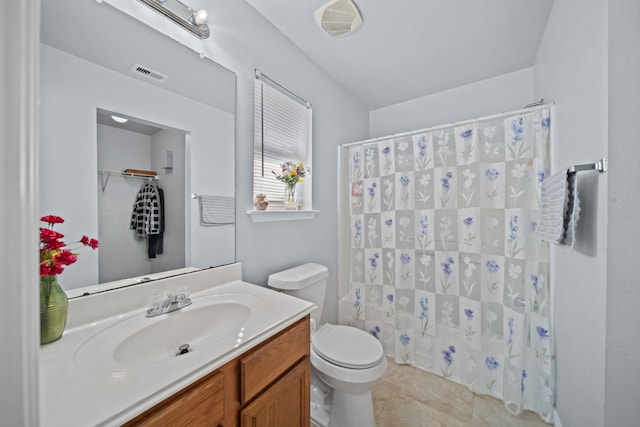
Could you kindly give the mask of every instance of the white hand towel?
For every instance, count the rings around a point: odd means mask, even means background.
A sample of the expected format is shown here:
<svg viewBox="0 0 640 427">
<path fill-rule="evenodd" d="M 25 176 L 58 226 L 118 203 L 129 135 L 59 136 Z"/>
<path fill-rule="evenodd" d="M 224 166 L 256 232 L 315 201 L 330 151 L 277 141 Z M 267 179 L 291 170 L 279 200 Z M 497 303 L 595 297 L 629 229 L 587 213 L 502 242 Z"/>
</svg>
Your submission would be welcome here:
<svg viewBox="0 0 640 427">
<path fill-rule="evenodd" d="M 572 247 L 575 240 L 575 229 L 579 216 L 579 201 L 577 191 L 577 174 L 565 171 L 556 174 L 544 180 L 542 184 L 541 193 L 541 206 L 540 219 L 535 231 L 535 236 L 552 243 Z"/>
<path fill-rule="evenodd" d="M 212 225 L 231 224 L 235 223 L 235 197 L 213 196 L 209 196 L 204 195 L 199 196 L 200 202 L 200 215 L 201 225 Z"/>
</svg>

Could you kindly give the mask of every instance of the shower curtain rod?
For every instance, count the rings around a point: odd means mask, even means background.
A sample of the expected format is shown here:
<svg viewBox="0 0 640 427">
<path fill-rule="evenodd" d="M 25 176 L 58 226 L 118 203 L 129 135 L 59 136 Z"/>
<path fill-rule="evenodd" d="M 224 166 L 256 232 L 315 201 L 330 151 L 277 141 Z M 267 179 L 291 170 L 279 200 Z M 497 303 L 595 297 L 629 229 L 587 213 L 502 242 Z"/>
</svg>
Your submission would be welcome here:
<svg viewBox="0 0 640 427">
<path fill-rule="evenodd" d="M 530 107 L 528 106 L 519 110 L 508 112 L 499 113 L 494 115 L 487 116 L 441 125 L 395 134 L 369 139 L 362 141 L 342 144 L 341 147 L 346 148 L 352 146 L 390 139 L 401 137 L 414 135 L 430 131 L 436 131 L 441 129 L 473 123 L 485 120 L 490 120 L 499 118 L 547 108 L 556 104 L 553 102 L 542 104 L 537 104 Z"/>
</svg>

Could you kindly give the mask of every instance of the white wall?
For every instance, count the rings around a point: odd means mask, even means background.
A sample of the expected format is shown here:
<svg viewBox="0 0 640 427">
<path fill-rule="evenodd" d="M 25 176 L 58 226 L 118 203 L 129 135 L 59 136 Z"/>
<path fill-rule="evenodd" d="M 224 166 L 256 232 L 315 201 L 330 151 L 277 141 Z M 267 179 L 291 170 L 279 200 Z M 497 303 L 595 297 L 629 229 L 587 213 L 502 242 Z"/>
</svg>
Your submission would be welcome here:
<svg viewBox="0 0 640 427">
<path fill-rule="evenodd" d="M 237 241 L 238 260 L 242 262 L 245 281 L 266 285 L 268 274 L 305 262 L 317 262 L 327 266 L 330 272 L 325 307 L 325 320 L 335 320 L 337 316 L 337 164 L 337 145 L 366 138 L 368 125 L 368 112 L 323 72 L 303 53 L 244 1 L 220 0 L 211 9 L 213 36 L 207 46 L 208 56 L 237 74 L 236 143 Z M 314 220 L 254 224 L 246 213 L 252 206 L 253 108 L 254 72 L 256 68 L 313 104 L 313 209 L 321 210 Z"/>
<path fill-rule="evenodd" d="M 531 67 L 521 70 L 408 101 L 374 110 L 370 112 L 370 119 L 369 138 L 378 137 L 464 120 L 520 109 L 533 101 L 533 71 Z"/>
<path fill-rule="evenodd" d="M 146 255 L 146 240 L 136 238 L 134 231 L 129 228 L 133 203 L 138 191 L 145 182 L 137 179 L 127 179 L 115 176 L 109 178 L 103 191 L 101 187 L 107 176 L 99 176 L 100 188 L 98 192 L 98 235 L 90 237 L 99 237 L 100 247 L 98 254 L 99 264 L 98 283 L 104 283 L 128 277 L 142 276 L 151 272 L 151 267 Z M 109 126 L 97 124 L 98 170 L 120 171 L 130 168 L 151 170 L 151 136 Z"/>
<path fill-rule="evenodd" d="M 563 427 L 604 425 L 606 301 L 607 292 L 607 174 L 582 173 L 578 177 L 578 194 L 582 203 L 577 242 L 573 251 L 552 248 L 553 274 L 556 298 L 555 317 L 557 368 L 557 408 Z M 534 95 L 556 102 L 555 131 L 551 155 L 553 173 L 569 165 L 593 162 L 607 155 L 607 2 L 599 0 L 557 0 L 554 4 L 534 65 Z"/>
<path fill-rule="evenodd" d="M 39 151 L 41 159 L 39 189 L 40 213 L 52 213 L 62 216 L 66 221 L 63 228 L 69 238 L 84 235 L 97 236 L 97 194 L 99 190 L 97 170 L 96 111 L 98 107 L 189 132 L 186 149 L 191 161 L 191 180 L 186 185 L 185 200 L 191 212 L 191 220 L 186 226 L 191 244 L 186 264 L 201 267 L 235 262 L 234 243 L 234 226 L 204 227 L 199 225 L 197 201 L 187 198 L 190 193 L 234 196 L 234 150 L 234 118 L 231 114 L 111 71 L 43 44 L 41 50 L 40 132 Z M 69 268 L 60 279 L 65 289 L 98 283 L 98 259 L 96 251 L 83 250 L 79 261 Z M 53 182 L 68 182 L 69 186 L 53 185 Z"/>
<path fill-rule="evenodd" d="M 176 130 L 166 129 L 155 133 L 151 138 L 151 169 L 157 172 L 159 177 L 158 186 L 163 190 L 164 198 L 164 215 L 165 229 L 163 235 L 163 252 L 150 260 L 151 268 L 151 273 L 160 272 L 185 267 L 185 226 L 186 222 L 185 209 L 185 203 L 194 203 L 185 192 L 186 181 L 185 160 L 185 153 L 186 135 L 182 132 Z M 171 151 L 173 156 L 173 168 L 166 168 L 167 162 L 167 151 Z M 197 209 L 196 205 L 190 207 Z"/>
<path fill-rule="evenodd" d="M 609 160 L 611 168 L 608 173 L 608 220 L 606 334 L 605 402 L 604 413 L 606 426 L 626 426 L 637 425 L 640 421 L 640 329 L 637 325 L 638 307 L 640 303 L 640 287 L 637 280 L 640 275 L 639 249 L 640 229 L 635 226 L 640 206 L 637 185 L 640 180 L 640 169 L 638 165 L 640 150 L 637 129 L 640 112 L 640 3 L 636 0 L 608 0 L 608 44 L 609 70 L 608 74 L 609 122 Z"/>
</svg>

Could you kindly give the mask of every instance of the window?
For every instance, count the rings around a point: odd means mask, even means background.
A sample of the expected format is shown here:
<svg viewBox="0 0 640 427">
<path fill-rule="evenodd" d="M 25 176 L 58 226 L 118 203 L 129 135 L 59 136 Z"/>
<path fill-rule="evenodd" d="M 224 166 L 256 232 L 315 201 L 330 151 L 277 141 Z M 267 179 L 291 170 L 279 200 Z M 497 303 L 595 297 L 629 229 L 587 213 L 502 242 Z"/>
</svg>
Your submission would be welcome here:
<svg viewBox="0 0 640 427">
<path fill-rule="evenodd" d="M 254 180 L 253 195 L 264 193 L 269 201 L 269 209 L 282 209 L 286 198 L 284 183 L 276 179 L 274 172 L 279 174 L 283 162 L 304 163 L 307 169 L 307 173 L 302 183 L 296 186 L 296 200 L 301 210 L 311 210 L 311 164 L 312 130 L 312 109 L 310 104 L 289 91 L 256 70 L 254 109 Z"/>
</svg>

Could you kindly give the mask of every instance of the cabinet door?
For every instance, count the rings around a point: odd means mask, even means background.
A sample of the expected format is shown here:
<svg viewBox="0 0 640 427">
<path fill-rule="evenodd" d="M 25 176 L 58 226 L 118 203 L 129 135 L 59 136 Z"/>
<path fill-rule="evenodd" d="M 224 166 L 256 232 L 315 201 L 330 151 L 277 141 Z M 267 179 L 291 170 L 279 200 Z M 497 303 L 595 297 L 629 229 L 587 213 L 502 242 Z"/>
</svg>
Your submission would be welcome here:
<svg viewBox="0 0 640 427">
<path fill-rule="evenodd" d="M 242 410 L 240 415 L 241 427 L 310 427 L 310 365 L 308 357 L 299 363 L 279 380 L 266 390 Z"/>
<path fill-rule="evenodd" d="M 243 405 L 252 400 L 278 378 L 293 367 L 299 361 L 310 354 L 310 318 L 308 316 L 239 358 L 241 386 L 240 402 Z"/>
</svg>

